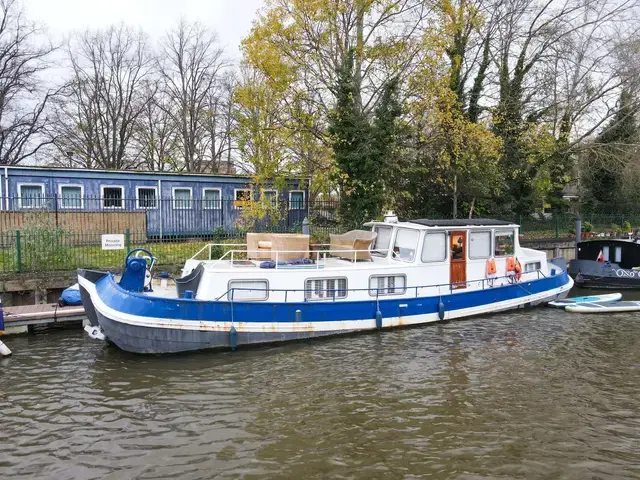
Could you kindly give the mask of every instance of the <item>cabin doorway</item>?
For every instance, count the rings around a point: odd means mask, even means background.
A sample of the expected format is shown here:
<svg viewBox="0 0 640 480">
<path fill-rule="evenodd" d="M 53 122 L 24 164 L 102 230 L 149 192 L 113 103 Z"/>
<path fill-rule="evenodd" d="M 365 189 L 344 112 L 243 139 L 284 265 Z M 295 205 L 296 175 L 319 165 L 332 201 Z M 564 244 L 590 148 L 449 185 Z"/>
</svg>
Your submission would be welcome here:
<svg viewBox="0 0 640 480">
<path fill-rule="evenodd" d="M 466 288 L 466 269 L 467 233 L 462 231 L 455 231 L 450 233 L 450 281 L 452 289 L 461 289 Z"/>
</svg>

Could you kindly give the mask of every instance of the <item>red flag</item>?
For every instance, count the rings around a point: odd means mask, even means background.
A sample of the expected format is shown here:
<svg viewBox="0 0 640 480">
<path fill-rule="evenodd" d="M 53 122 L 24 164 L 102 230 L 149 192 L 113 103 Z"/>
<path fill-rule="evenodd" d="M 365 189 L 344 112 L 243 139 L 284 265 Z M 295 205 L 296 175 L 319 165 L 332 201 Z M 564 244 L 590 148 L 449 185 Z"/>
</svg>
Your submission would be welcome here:
<svg viewBox="0 0 640 480">
<path fill-rule="evenodd" d="M 598 263 L 599 262 L 603 262 L 605 261 L 604 256 L 602 250 L 601 250 L 597 258 Z"/>
</svg>

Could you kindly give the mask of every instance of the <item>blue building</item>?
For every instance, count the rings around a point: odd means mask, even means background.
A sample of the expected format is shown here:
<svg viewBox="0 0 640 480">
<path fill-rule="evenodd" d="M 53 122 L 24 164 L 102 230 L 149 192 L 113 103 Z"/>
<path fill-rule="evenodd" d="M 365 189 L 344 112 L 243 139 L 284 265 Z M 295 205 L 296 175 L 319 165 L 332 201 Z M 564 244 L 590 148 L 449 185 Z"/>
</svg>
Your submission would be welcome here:
<svg viewBox="0 0 640 480">
<path fill-rule="evenodd" d="M 0 211 L 28 211 L 39 210 L 61 212 L 145 212 L 147 236 L 178 236 L 207 234 L 222 226 L 227 231 L 235 229 L 247 202 L 263 199 L 278 207 L 280 214 L 279 227 L 290 228 L 297 227 L 308 214 L 308 179 L 288 180 L 284 189 L 251 187 L 251 177 L 235 175 L 179 174 L 173 173 L 92 170 L 40 167 L 0 167 Z"/>
</svg>

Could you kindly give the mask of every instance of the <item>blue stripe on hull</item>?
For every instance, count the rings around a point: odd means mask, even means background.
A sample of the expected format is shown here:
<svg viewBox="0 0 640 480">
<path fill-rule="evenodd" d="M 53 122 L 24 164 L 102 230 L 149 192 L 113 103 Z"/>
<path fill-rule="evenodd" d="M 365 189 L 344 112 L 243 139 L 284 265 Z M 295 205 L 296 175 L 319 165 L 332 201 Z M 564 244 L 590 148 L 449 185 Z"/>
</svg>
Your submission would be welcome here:
<svg viewBox="0 0 640 480">
<path fill-rule="evenodd" d="M 151 297 L 125 291 L 115 281 L 111 274 L 96 283 L 97 293 L 106 305 L 117 311 L 134 315 L 172 320 L 232 322 L 232 316 L 235 322 L 269 322 L 292 323 L 296 322 L 296 311 L 300 310 L 302 315 L 301 322 L 311 322 L 357 320 L 367 318 L 374 318 L 377 307 L 376 300 L 361 301 L 290 302 L 286 303 L 264 302 L 236 302 L 232 304 L 226 301 L 219 302 Z M 558 275 L 529 282 L 471 291 L 457 292 L 441 296 L 406 298 L 380 299 L 379 304 L 383 317 L 409 316 L 434 313 L 438 312 L 438 303 L 442 301 L 447 311 L 483 306 L 488 304 L 521 298 L 565 286 L 570 280 L 566 272 Z M 400 312 L 400 304 L 404 306 Z"/>
<path fill-rule="evenodd" d="M 98 313 L 99 322 L 108 339 L 123 350 L 135 353 L 149 354 L 164 353 L 174 353 L 210 349 L 231 348 L 229 332 L 217 332 L 146 327 L 132 325 L 112 320 Z M 311 339 L 341 334 L 353 333 L 353 331 L 335 331 L 311 332 L 288 332 L 284 333 L 264 332 L 247 333 L 237 332 L 237 345 L 243 345 L 259 344 Z"/>
</svg>

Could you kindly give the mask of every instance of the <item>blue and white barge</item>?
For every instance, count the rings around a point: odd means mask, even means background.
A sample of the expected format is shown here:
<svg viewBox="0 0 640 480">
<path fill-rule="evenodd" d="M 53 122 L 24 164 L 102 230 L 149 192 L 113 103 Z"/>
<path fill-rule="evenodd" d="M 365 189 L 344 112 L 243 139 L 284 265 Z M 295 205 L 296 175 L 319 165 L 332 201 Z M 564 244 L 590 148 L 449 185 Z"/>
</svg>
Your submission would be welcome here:
<svg viewBox="0 0 640 480">
<path fill-rule="evenodd" d="M 566 297 L 573 284 L 562 261 L 548 261 L 544 252 L 520 247 L 518 225 L 502 221 L 482 219 L 462 220 L 418 220 L 399 222 L 392 216 L 382 222 L 370 222 L 369 247 L 350 250 L 332 244 L 321 248 L 298 250 L 270 250 L 270 259 L 257 259 L 245 245 L 232 246 L 221 258 L 211 258 L 211 252 L 221 246 L 209 245 L 185 262 L 182 278 L 176 280 L 176 287 L 151 287 L 149 268 L 153 258 L 151 252 L 127 257 L 124 273 L 119 281 L 112 273 L 79 271 L 79 280 L 85 308 L 91 320 L 107 339 L 126 351 L 141 353 L 169 353 L 214 348 L 234 348 L 242 346 L 438 322 L 543 304 Z"/>
</svg>

